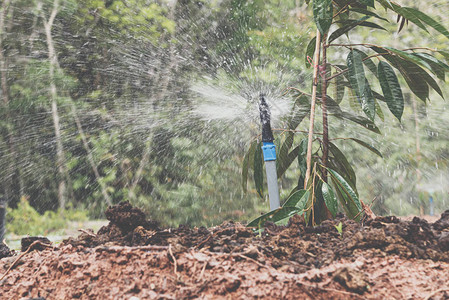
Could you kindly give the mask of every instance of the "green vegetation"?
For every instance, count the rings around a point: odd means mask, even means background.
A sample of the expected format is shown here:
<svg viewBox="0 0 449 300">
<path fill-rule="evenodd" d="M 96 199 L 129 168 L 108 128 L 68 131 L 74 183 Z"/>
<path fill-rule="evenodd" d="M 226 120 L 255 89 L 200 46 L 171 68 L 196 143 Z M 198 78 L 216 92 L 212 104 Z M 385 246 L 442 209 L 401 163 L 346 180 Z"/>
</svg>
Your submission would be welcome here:
<svg viewBox="0 0 449 300">
<path fill-rule="evenodd" d="M 201 1 L 5 0 L 0 3 L 0 196 L 9 198 L 8 232 L 33 234 L 33 226 L 49 230 L 63 224 L 60 216 L 66 209 L 71 214 L 81 211 L 90 218 L 101 218 L 108 205 L 127 199 L 164 225 L 213 225 L 229 219 L 245 221 L 268 210 L 263 181 L 260 147 L 257 137 L 259 124 L 252 121 L 249 110 L 255 110 L 251 97 L 262 90 L 270 92 L 270 97 L 291 99 L 292 113 L 277 121 L 276 144 L 280 158 L 279 169 L 282 198 L 287 200 L 282 209 L 286 215 L 328 207 L 331 216 L 341 209 L 334 200 L 353 201 L 348 213 L 354 217 L 359 211 L 358 199 L 370 204 L 374 198 L 373 210 L 380 214 L 398 213 L 409 214 L 427 210 L 427 198 L 433 194 L 437 213 L 447 206 L 447 172 L 449 132 L 444 124 L 449 116 L 439 93 L 447 94 L 448 86 L 442 84 L 448 65 L 447 38 L 443 27 L 449 5 L 441 2 L 403 1 L 399 4 L 388 1 L 353 1 L 344 9 L 346 1 L 227 0 L 219 1 Z M 329 39 L 320 41 L 327 46 L 326 77 L 336 76 L 324 87 L 319 81 L 317 105 L 327 100 L 329 119 L 329 141 L 319 134 L 314 135 L 307 198 L 298 198 L 307 174 L 308 127 L 313 53 L 316 21 Z M 212 93 L 202 96 L 191 87 L 206 85 L 216 88 L 230 99 L 246 98 L 242 120 L 204 120 L 193 112 L 199 104 L 220 97 Z M 346 34 L 357 44 L 370 44 L 380 40 L 388 41 L 379 48 L 358 46 L 334 47 L 328 43 L 349 44 Z M 415 50 L 400 51 L 418 45 L 439 51 Z M 323 124 L 316 121 L 315 132 L 324 134 Z M 37 222 L 42 215 L 43 224 L 20 228 Z M 431 107 L 423 104 L 424 97 L 431 99 Z M 221 111 L 225 103 L 218 103 L 214 111 Z M 328 216 L 314 215 L 316 223 Z M 242 164 L 245 180 L 241 189 Z M 328 158 L 323 157 L 327 146 Z M 290 87 L 288 95 L 281 95 Z"/>
<path fill-rule="evenodd" d="M 15 209 L 8 209 L 7 216 L 7 224 L 6 228 L 7 232 L 13 233 L 17 235 L 47 235 L 50 233 L 54 233 L 66 228 L 69 221 L 86 221 L 88 218 L 86 211 L 76 210 L 69 208 L 62 211 L 47 211 L 42 215 L 35 210 L 28 202 L 26 198 L 23 197 L 20 201 Z"/>
</svg>

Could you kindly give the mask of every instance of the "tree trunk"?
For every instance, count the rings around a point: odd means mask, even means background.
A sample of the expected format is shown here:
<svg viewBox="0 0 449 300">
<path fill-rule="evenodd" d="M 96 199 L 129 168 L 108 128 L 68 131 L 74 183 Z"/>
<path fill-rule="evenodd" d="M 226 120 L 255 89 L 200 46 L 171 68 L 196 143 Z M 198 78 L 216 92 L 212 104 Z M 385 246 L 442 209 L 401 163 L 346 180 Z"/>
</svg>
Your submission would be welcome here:
<svg viewBox="0 0 449 300">
<path fill-rule="evenodd" d="M 59 178 L 58 189 L 58 194 L 59 208 L 63 210 L 66 204 L 67 196 L 66 178 L 64 153 L 60 124 L 57 101 L 58 95 L 55 83 L 55 77 L 54 75 L 55 69 L 59 67 L 53 42 L 53 38 L 51 32 L 54 20 L 59 10 L 59 0 L 54 0 L 51 14 L 48 20 L 44 17 L 44 25 L 50 63 L 49 67 L 50 85 L 51 104 L 56 143 L 56 155 Z"/>
<path fill-rule="evenodd" d="M 6 0 L 2 3 L 0 15 L 0 76 L 2 95 L 2 105 L 5 113 L 6 123 L 12 122 L 13 120 L 11 116 L 9 107 L 10 105 L 8 78 L 8 71 L 9 65 L 4 53 L 5 49 L 3 44 L 4 40 L 4 36 L 6 29 L 5 21 L 10 7 L 11 0 Z M 6 201 L 10 201 L 13 196 L 13 183 L 14 175 L 20 177 L 20 174 L 17 161 L 17 155 L 13 130 L 6 128 L 6 135 L 5 139 L 9 153 L 8 164 L 5 171 L 5 177 L 3 180 L 5 197 Z M 23 180 L 19 180 L 19 198 L 23 190 L 23 186 L 20 184 Z"/>
<path fill-rule="evenodd" d="M 169 61 L 166 67 L 162 68 L 162 72 L 156 85 L 159 89 L 159 91 L 154 97 L 153 107 L 156 111 L 160 102 L 166 97 L 168 93 L 168 89 L 171 78 L 170 74 L 173 70 L 177 68 L 178 62 L 175 52 L 175 47 L 173 43 L 170 43 L 169 52 Z M 136 173 L 133 178 L 132 183 L 129 189 L 128 194 L 129 198 L 135 198 L 135 189 L 140 181 L 142 177 L 143 170 L 149 159 L 151 151 L 151 143 L 149 143 L 145 148 Z M 176 0 L 171 3 L 171 7 L 170 12 L 168 18 L 174 19 L 178 1 Z M 172 34 L 175 35 L 176 31 Z"/>
<path fill-rule="evenodd" d="M 82 128 L 82 126 L 78 116 L 76 108 L 74 103 L 72 103 L 72 113 L 80 135 L 85 149 L 87 153 L 87 157 L 95 176 L 98 183 L 100 187 L 103 197 L 107 204 L 111 206 L 112 204 L 111 198 L 109 196 L 107 192 L 105 184 L 101 181 L 101 177 L 98 170 L 97 165 L 96 165 L 90 148 L 86 137 Z"/>
</svg>

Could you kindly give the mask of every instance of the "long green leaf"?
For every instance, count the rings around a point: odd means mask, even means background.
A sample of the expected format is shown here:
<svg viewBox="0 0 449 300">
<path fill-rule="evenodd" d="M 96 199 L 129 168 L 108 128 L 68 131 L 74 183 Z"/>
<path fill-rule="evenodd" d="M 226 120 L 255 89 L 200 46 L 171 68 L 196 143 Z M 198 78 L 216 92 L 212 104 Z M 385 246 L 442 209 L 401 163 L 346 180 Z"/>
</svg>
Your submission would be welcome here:
<svg viewBox="0 0 449 300">
<path fill-rule="evenodd" d="M 313 3 L 313 8 L 314 20 L 318 29 L 322 35 L 327 34 L 328 31 L 332 23 L 333 13 L 333 9 L 332 0 L 314 0 Z"/>
<path fill-rule="evenodd" d="M 360 211 L 362 211 L 362 207 L 359 199 L 357 195 L 349 184 L 345 180 L 342 176 L 330 168 L 326 168 L 331 176 L 332 181 L 343 197 L 343 201 L 342 205 L 350 218 L 355 218 Z"/>
<path fill-rule="evenodd" d="M 355 115 L 349 112 L 345 111 L 342 110 L 339 106 L 331 97 L 327 96 L 327 107 L 330 115 L 334 116 L 341 119 L 351 120 L 353 122 L 358 124 L 371 131 L 376 133 L 380 133 L 380 129 L 376 126 L 374 122 L 364 117 Z"/>
<path fill-rule="evenodd" d="M 445 72 L 449 70 L 449 66 L 443 62 L 439 60 L 433 56 L 427 53 L 423 53 L 420 52 L 416 53 L 411 54 L 415 56 L 416 56 L 426 61 L 431 67 L 431 71 L 440 79 L 444 81 L 445 79 Z"/>
<path fill-rule="evenodd" d="M 292 110 L 292 114 L 288 120 L 288 128 L 292 130 L 295 130 L 305 117 L 309 114 L 310 110 L 310 104 L 308 98 L 309 97 L 305 95 L 301 95 L 300 97 L 296 99 L 295 103 Z"/>
<path fill-rule="evenodd" d="M 438 53 L 445 57 L 445 59 L 449 61 L 449 52 L 447 51 L 440 50 L 436 52 L 438 52 Z"/>
<path fill-rule="evenodd" d="M 242 167 L 242 188 L 245 194 L 247 191 L 247 186 L 248 174 L 250 159 L 251 157 L 254 158 L 254 153 L 256 145 L 258 144 L 257 141 L 253 141 L 250 145 L 250 146 L 247 153 L 245 154 Z"/>
<path fill-rule="evenodd" d="M 377 68 L 372 59 L 368 57 L 368 55 L 364 52 L 360 50 L 356 49 L 353 49 L 353 51 L 358 52 L 360 55 L 365 66 L 377 77 Z"/>
<path fill-rule="evenodd" d="M 396 56 L 390 54 L 386 49 L 374 46 L 370 48 L 382 55 L 382 57 L 388 61 L 397 69 L 398 69 L 405 80 L 407 84 L 413 93 L 418 96 L 421 100 L 426 101 L 429 95 L 429 88 L 427 82 L 419 74 L 419 70 L 416 70 L 416 68 L 420 68 L 417 65 L 401 59 Z"/>
<path fill-rule="evenodd" d="M 428 32 L 427 28 L 425 26 L 415 14 L 412 10 L 411 12 L 410 9 L 406 7 L 402 7 L 398 5 L 392 3 L 391 2 L 393 11 L 394 11 L 406 19 L 409 20 L 420 28 L 427 32 Z"/>
<path fill-rule="evenodd" d="M 298 208 L 294 207 L 282 207 L 275 210 L 269 212 L 251 221 L 247 226 L 248 227 L 255 227 L 259 228 L 264 226 L 267 221 L 270 221 L 275 223 L 282 220 L 290 217 L 302 211 Z"/>
<path fill-rule="evenodd" d="M 353 20 L 347 24 L 334 31 L 329 37 L 328 42 L 330 43 L 332 42 L 342 35 L 345 34 L 365 21 L 371 17 L 369 16 L 365 16 L 357 20 Z"/>
<path fill-rule="evenodd" d="M 311 62 L 312 60 L 314 55 L 316 42 L 316 37 L 314 37 L 314 38 L 310 40 L 306 48 L 305 58 L 305 62 L 306 68 L 310 68 L 311 66 L 309 62 L 309 58 Z"/>
<path fill-rule="evenodd" d="M 307 200 L 309 196 L 309 191 L 305 190 L 298 190 L 289 197 L 284 204 L 283 207 L 295 207 L 300 209 L 301 210 L 305 209 L 305 207 Z"/>
<path fill-rule="evenodd" d="M 263 168 L 263 157 L 262 148 L 261 150 L 262 143 L 257 143 L 259 144 L 255 147 L 254 164 L 254 178 L 256 189 L 260 197 L 262 198 L 264 197 L 263 192 L 263 183 L 264 179 Z"/>
<path fill-rule="evenodd" d="M 307 138 L 303 138 L 305 139 L 302 139 L 298 147 L 299 148 L 298 155 L 298 163 L 301 174 L 301 176 L 305 177 L 307 166 L 306 160 L 307 146 Z"/>
<path fill-rule="evenodd" d="M 337 200 L 335 196 L 331 187 L 325 182 L 323 182 L 322 185 L 322 193 L 326 206 L 329 210 L 331 213 L 333 217 L 335 217 L 337 212 L 338 206 Z"/>
<path fill-rule="evenodd" d="M 345 92 L 345 89 L 344 80 L 342 76 L 337 76 L 335 79 L 335 98 L 337 103 L 341 103 L 342 99 L 343 100 Z"/>
<path fill-rule="evenodd" d="M 384 122 L 385 121 L 384 116 L 383 110 L 382 109 L 379 103 L 375 100 L 376 111 L 376 115 L 380 117 L 379 118 Z M 376 96 L 375 97 L 376 99 Z"/>
<path fill-rule="evenodd" d="M 400 85 L 394 71 L 390 65 L 386 62 L 380 61 L 378 65 L 378 70 L 379 80 L 387 105 L 389 109 L 396 118 L 400 121 L 404 108 L 404 100 Z"/>
<path fill-rule="evenodd" d="M 299 146 L 297 146 L 289 153 L 287 155 L 282 161 L 277 164 L 277 174 L 278 178 L 282 177 L 285 172 L 295 160 L 296 159 L 298 155 L 300 150 Z"/>
<path fill-rule="evenodd" d="M 419 64 L 430 70 L 431 68 L 431 66 L 424 60 L 419 57 L 413 55 L 405 51 L 404 51 L 389 47 L 386 47 L 384 48 L 396 54 L 402 58 L 403 59 L 408 61 L 412 63 Z"/>
<path fill-rule="evenodd" d="M 365 79 L 365 88 L 362 94 L 359 98 L 360 103 L 363 110 L 370 120 L 374 120 L 375 114 L 375 101 L 369 83 L 367 79 Z"/>
<path fill-rule="evenodd" d="M 423 22 L 426 24 L 430 26 L 442 34 L 447 38 L 449 39 L 449 31 L 442 25 L 429 16 L 422 12 L 416 9 L 412 8 L 406 8 L 411 12 Z"/>
<path fill-rule="evenodd" d="M 348 10 L 355 12 L 366 15 L 366 16 L 370 16 L 384 21 L 388 22 L 388 20 L 371 11 L 365 9 L 359 8 L 351 8 Z"/>
<path fill-rule="evenodd" d="M 347 57 L 347 64 L 349 75 L 349 80 L 353 89 L 358 97 L 361 97 L 365 89 L 365 83 L 366 83 L 364 70 L 361 53 L 351 50 Z"/>
<path fill-rule="evenodd" d="M 329 157 L 329 161 L 336 167 L 334 169 L 338 171 L 346 180 L 346 181 L 350 183 L 354 190 L 356 189 L 356 175 L 354 170 L 349 162 L 346 157 L 334 143 L 329 143 L 329 151 L 333 155 Z"/>
<path fill-rule="evenodd" d="M 364 5 L 369 6 L 374 8 L 374 0 L 360 0 L 358 1 Z"/>
<path fill-rule="evenodd" d="M 383 158 L 383 157 L 380 151 L 375 148 L 367 143 L 361 140 L 354 138 L 347 138 L 354 141 L 371 151 L 380 157 Z"/>
<path fill-rule="evenodd" d="M 403 67 L 410 77 L 414 76 L 418 76 L 434 89 L 444 100 L 444 96 L 441 89 L 438 85 L 436 81 L 423 69 L 416 63 L 410 59 L 404 60 L 398 60 L 398 63 Z M 429 70 L 431 69 L 430 65 L 422 59 L 418 58 L 407 53 L 407 55 L 403 55 L 404 51 L 402 51 L 391 48 L 386 47 L 386 49 L 391 50 L 395 50 L 395 53 L 399 54 L 401 52 L 403 53 L 399 55 L 404 58 L 408 57 L 412 57 L 419 60 L 421 65 L 427 65 Z M 428 88 L 427 90 L 427 98 L 428 96 Z M 400 73 L 404 76 L 402 72 Z M 413 88 L 416 90 L 416 87 Z"/>
</svg>

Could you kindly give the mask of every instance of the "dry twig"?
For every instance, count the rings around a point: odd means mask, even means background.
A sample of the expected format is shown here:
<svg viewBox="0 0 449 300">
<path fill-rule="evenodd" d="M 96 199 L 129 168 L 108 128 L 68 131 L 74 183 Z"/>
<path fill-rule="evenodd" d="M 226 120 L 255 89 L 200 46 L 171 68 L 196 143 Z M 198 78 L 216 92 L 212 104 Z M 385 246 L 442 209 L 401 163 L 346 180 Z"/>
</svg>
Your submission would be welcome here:
<svg viewBox="0 0 449 300">
<path fill-rule="evenodd" d="M 29 253 L 32 248 L 36 245 L 40 244 L 41 246 L 48 247 L 53 247 L 49 244 L 44 243 L 40 242 L 42 241 L 36 240 L 28 247 L 26 251 L 19 255 L 16 260 L 12 263 L 5 273 L 4 273 L 0 279 L 0 281 L 2 281 L 10 271 L 22 257 Z"/>
<path fill-rule="evenodd" d="M 172 251 L 172 248 L 171 243 L 168 248 L 168 252 L 173 260 L 174 262 L 174 272 L 176 275 L 178 280 L 180 277 L 180 276 L 178 272 L 177 271 L 177 261 Z"/>
<path fill-rule="evenodd" d="M 449 288 L 442 288 L 430 293 L 425 299 L 424 297 L 424 300 L 428 300 L 434 296 L 441 292 L 444 292 L 449 291 Z"/>
</svg>

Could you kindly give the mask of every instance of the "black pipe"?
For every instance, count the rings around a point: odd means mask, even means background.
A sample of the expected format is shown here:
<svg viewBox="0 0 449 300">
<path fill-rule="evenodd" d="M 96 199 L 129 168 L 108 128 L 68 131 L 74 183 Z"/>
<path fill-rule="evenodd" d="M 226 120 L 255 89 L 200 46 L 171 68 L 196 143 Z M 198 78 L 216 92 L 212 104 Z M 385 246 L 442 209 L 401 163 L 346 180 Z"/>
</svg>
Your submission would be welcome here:
<svg viewBox="0 0 449 300">
<path fill-rule="evenodd" d="M 260 95 L 260 101 L 259 105 L 260 117 L 262 125 L 262 142 L 268 142 L 273 143 L 274 139 L 271 127 L 270 120 L 271 115 L 269 107 L 265 99 L 265 96 L 262 92 Z"/>
</svg>

